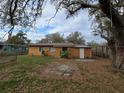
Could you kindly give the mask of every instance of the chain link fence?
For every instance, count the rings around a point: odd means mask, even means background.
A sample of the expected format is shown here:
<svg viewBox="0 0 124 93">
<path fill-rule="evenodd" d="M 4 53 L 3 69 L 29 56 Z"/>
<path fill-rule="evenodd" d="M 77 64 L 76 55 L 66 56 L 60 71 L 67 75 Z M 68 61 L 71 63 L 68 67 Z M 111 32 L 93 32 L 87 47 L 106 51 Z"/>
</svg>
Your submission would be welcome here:
<svg viewBox="0 0 124 93">
<path fill-rule="evenodd" d="M 5 63 L 12 62 L 16 62 L 17 60 L 17 56 L 22 55 L 24 55 L 28 53 L 28 47 L 24 45 L 19 45 L 11 44 L 7 44 L 1 43 L 0 46 L 0 63 Z"/>
</svg>

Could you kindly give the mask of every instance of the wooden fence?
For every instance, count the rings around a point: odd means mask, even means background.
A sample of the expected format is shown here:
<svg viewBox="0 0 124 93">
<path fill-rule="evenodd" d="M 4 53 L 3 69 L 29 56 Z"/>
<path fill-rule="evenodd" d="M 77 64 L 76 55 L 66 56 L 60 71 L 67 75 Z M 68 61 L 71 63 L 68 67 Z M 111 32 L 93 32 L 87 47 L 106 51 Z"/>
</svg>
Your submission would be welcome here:
<svg viewBox="0 0 124 93">
<path fill-rule="evenodd" d="M 94 57 L 98 56 L 99 57 L 109 57 L 109 52 L 110 54 L 109 49 L 107 46 L 95 46 L 97 47 L 92 47 L 93 55 Z"/>
</svg>

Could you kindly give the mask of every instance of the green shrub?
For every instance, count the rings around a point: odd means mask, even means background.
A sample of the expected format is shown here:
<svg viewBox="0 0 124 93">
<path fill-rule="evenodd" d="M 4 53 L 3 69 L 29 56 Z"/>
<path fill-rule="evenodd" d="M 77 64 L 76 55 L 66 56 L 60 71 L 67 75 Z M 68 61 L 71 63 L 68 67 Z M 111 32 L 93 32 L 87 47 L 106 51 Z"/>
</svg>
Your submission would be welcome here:
<svg viewBox="0 0 124 93">
<path fill-rule="evenodd" d="M 60 56 L 61 54 L 61 58 L 68 58 L 69 56 L 69 52 L 67 51 L 61 51 Z"/>
</svg>

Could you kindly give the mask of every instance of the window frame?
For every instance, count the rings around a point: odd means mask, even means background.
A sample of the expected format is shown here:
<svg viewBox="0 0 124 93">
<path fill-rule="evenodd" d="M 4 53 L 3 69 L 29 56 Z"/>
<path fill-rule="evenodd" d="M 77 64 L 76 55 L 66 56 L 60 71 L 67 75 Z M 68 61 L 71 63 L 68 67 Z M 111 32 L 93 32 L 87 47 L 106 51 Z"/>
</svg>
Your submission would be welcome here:
<svg viewBox="0 0 124 93">
<path fill-rule="evenodd" d="M 52 47 L 49 48 L 50 52 L 55 52 L 56 50 L 56 48 Z"/>
</svg>

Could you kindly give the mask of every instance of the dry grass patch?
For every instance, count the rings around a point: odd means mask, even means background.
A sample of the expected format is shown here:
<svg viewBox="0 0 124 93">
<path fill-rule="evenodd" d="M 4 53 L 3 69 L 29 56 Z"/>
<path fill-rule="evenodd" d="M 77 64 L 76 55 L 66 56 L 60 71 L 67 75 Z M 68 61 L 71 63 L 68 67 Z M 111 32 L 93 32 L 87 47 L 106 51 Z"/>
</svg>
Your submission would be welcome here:
<svg viewBox="0 0 124 93">
<path fill-rule="evenodd" d="M 76 61 L 73 59 L 70 60 L 66 59 L 57 59 L 49 57 L 34 57 L 24 56 L 20 56 L 18 59 L 18 63 L 2 64 L 0 66 L 1 67 L 0 74 L 0 93 L 123 93 L 124 91 L 124 80 L 116 70 L 116 72 L 111 68 L 111 64 L 110 60 L 106 59 L 97 59 L 96 61 L 92 62 L 80 62 Z M 57 76 L 56 74 L 48 73 L 48 72 L 57 67 L 62 65 L 66 65 L 72 68 L 73 68 L 74 71 L 72 75 L 68 76 L 59 75 Z"/>
</svg>

